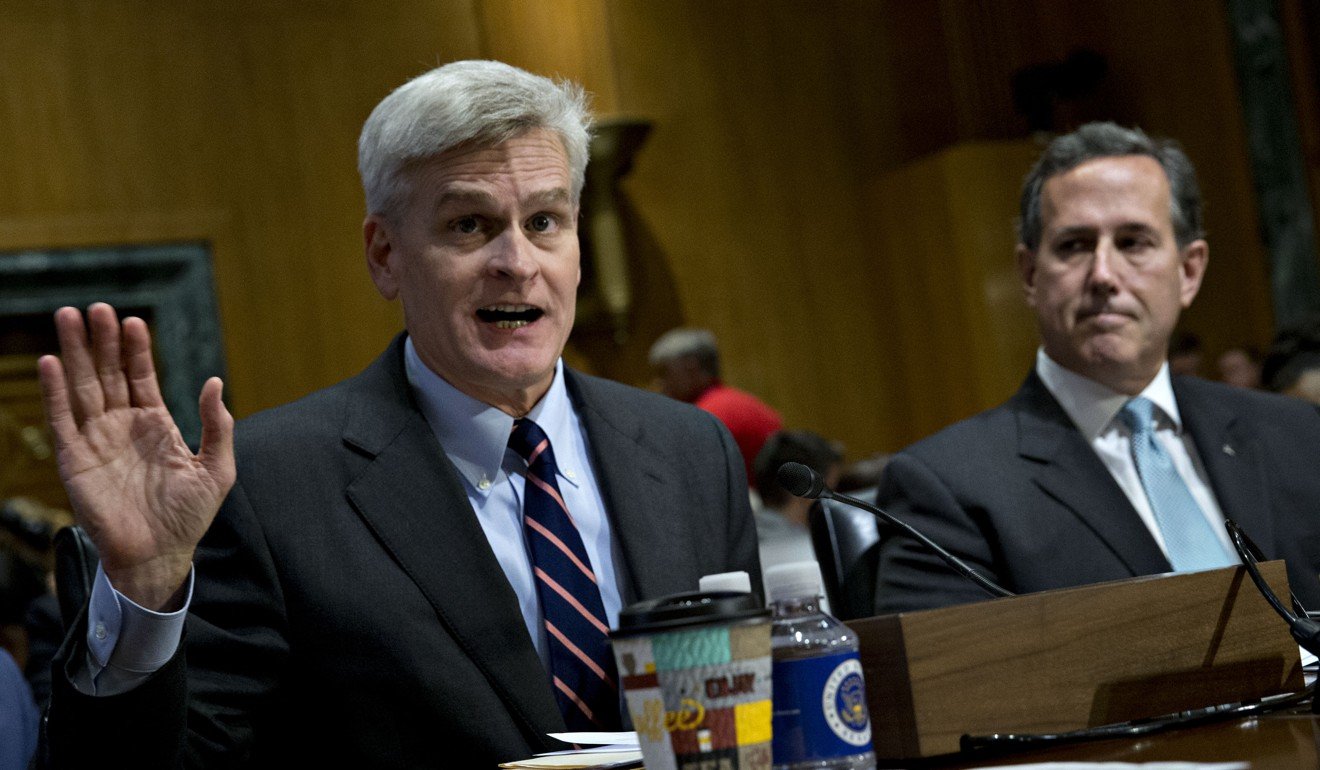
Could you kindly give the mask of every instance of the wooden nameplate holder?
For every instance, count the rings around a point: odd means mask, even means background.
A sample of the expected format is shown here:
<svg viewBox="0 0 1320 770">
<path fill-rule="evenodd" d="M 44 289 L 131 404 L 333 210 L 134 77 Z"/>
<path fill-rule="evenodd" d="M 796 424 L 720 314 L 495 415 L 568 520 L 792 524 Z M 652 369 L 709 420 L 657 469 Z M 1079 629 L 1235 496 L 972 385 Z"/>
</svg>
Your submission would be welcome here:
<svg viewBox="0 0 1320 770">
<path fill-rule="evenodd" d="M 1063 732 L 1299 690 L 1304 686 L 1298 649 L 1286 626 L 1257 591 L 1243 567 L 1232 567 L 1208 572 L 1154 576 L 987 601 L 975 604 L 847 621 L 859 636 L 877 759 L 910 759 L 956 753 L 963 734 Z M 1283 561 L 1260 564 L 1263 576 L 1280 597 L 1289 596 Z"/>
</svg>

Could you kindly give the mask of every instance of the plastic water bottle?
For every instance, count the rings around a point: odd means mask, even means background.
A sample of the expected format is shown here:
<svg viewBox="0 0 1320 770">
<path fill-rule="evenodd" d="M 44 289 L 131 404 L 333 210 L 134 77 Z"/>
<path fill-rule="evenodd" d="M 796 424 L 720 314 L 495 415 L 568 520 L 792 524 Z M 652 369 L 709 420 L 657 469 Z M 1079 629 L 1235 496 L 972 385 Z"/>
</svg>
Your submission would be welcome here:
<svg viewBox="0 0 1320 770">
<path fill-rule="evenodd" d="M 773 760 L 774 770 L 870 770 L 875 767 L 870 722 L 856 634 L 838 620 L 820 610 L 822 589 L 819 565 L 813 560 L 769 567 L 764 576 L 772 614 Z"/>
</svg>

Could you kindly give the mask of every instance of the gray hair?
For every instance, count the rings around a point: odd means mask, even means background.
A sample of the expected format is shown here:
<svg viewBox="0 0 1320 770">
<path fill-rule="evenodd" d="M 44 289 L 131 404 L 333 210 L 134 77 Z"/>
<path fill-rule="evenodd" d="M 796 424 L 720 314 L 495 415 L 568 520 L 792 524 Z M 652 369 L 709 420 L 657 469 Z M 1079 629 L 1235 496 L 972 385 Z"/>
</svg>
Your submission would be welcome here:
<svg viewBox="0 0 1320 770">
<path fill-rule="evenodd" d="M 651 346 L 648 357 L 651 366 L 656 367 L 682 357 L 693 357 L 704 372 L 714 377 L 720 377 L 720 367 L 718 347 L 713 333 L 704 329 L 678 328 L 665 333 Z"/>
<path fill-rule="evenodd" d="M 587 96 L 581 87 L 569 81 L 554 81 L 497 61 L 459 61 L 433 69 L 398 87 L 377 105 L 364 124 L 358 143 L 358 164 L 369 213 L 386 215 L 399 212 L 410 191 L 404 173 L 413 164 L 465 144 L 494 146 L 536 129 L 552 130 L 562 142 L 570 168 L 573 200 L 578 201 L 583 186 L 588 156 L 591 122 Z"/>
<path fill-rule="evenodd" d="M 1058 137 L 1051 141 L 1024 181 L 1020 201 L 1020 217 L 1017 224 L 1019 242 L 1032 252 L 1039 248 L 1042 231 L 1041 198 L 1044 185 L 1047 180 L 1094 159 L 1138 155 L 1152 157 L 1163 168 L 1170 185 L 1170 209 L 1172 224 L 1177 244 L 1181 248 L 1204 236 L 1201 195 L 1194 168 L 1190 160 L 1177 143 L 1168 139 L 1153 139 L 1137 128 L 1127 129 L 1111 122 L 1087 123 L 1071 133 Z"/>
</svg>

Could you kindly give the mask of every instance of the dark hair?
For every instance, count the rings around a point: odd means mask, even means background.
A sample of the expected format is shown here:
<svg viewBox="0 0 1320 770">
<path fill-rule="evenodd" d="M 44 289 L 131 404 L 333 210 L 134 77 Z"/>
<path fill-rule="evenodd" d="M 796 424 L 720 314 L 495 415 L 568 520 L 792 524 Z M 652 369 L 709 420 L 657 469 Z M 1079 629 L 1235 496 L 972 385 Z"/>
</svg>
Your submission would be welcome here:
<svg viewBox="0 0 1320 770">
<path fill-rule="evenodd" d="M 1188 331 L 1181 331 L 1174 334 L 1170 341 L 1168 351 L 1169 356 L 1175 356 L 1180 354 L 1197 353 L 1201 352 L 1203 349 L 1202 341 L 1198 334 Z"/>
<path fill-rule="evenodd" d="M 775 479 L 780 466 L 788 462 L 798 462 L 823 475 L 842 461 L 842 453 L 838 446 L 816 433 L 803 430 L 780 430 L 771 435 L 756 456 L 753 465 L 756 487 L 764 503 L 769 506 L 778 506 L 792 497 Z"/>
<path fill-rule="evenodd" d="M 1085 124 L 1072 132 L 1052 140 L 1025 179 L 1021 190 L 1018 241 L 1033 253 L 1039 247 L 1042 231 L 1041 199 L 1044 185 L 1047 180 L 1092 160 L 1101 158 L 1142 155 L 1155 159 L 1164 170 L 1170 185 L 1170 209 L 1172 224 L 1177 244 L 1181 248 L 1204 236 L 1201 195 L 1194 168 L 1190 160 L 1177 143 L 1168 139 L 1153 139 L 1137 128 L 1125 128 L 1111 122 Z"/>
<path fill-rule="evenodd" d="M 1275 392 L 1280 392 L 1294 385 L 1304 373 L 1313 369 L 1320 369 L 1320 314 L 1299 324 L 1280 330 L 1276 335 L 1262 362 L 1261 381 L 1266 388 Z"/>
</svg>

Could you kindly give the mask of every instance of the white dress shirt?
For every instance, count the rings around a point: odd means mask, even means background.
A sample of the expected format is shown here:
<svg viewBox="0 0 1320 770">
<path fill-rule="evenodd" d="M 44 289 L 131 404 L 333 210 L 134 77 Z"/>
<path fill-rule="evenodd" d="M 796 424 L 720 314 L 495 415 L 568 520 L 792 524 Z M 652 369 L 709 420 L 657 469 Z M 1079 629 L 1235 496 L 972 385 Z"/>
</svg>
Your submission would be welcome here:
<svg viewBox="0 0 1320 770">
<path fill-rule="evenodd" d="M 528 632 L 542 662 L 548 664 L 548 650 L 522 522 L 522 503 L 526 465 L 507 445 L 514 418 L 457 390 L 422 363 L 409 337 L 405 342 L 405 367 L 407 378 L 422 411 L 447 457 L 457 468 L 469 500 L 496 557 L 515 592 Z M 89 605 L 86 666 L 79 667 L 72 678 L 74 686 L 85 694 L 112 695 L 130 690 L 165 664 L 178 647 L 193 588 L 193 572 L 189 576 L 184 608 L 172 613 L 159 613 L 143 608 L 115 590 L 99 565 Z M 545 431 L 551 442 L 559 472 L 556 482 L 579 530 L 595 574 L 610 627 L 616 627 L 621 604 L 622 560 L 591 463 L 587 436 L 569 398 L 560 359 L 549 391 L 527 415 Z"/>
<path fill-rule="evenodd" d="M 1131 454 L 1131 433 L 1118 416 L 1120 410 L 1131 397 L 1064 368 L 1049 357 L 1042 348 L 1038 350 L 1036 368 L 1037 374 L 1094 450 L 1125 494 L 1164 553 L 1168 555 L 1164 537 L 1146 495 Z M 1210 486 L 1206 472 L 1190 435 L 1184 430 L 1172 388 L 1167 363 L 1140 394 L 1155 404 L 1155 437 L 1166 451 L 1197 504 L 1228 553 L 1235 553 L 1224 523 L 1223 514 Z"/>
</svg>

